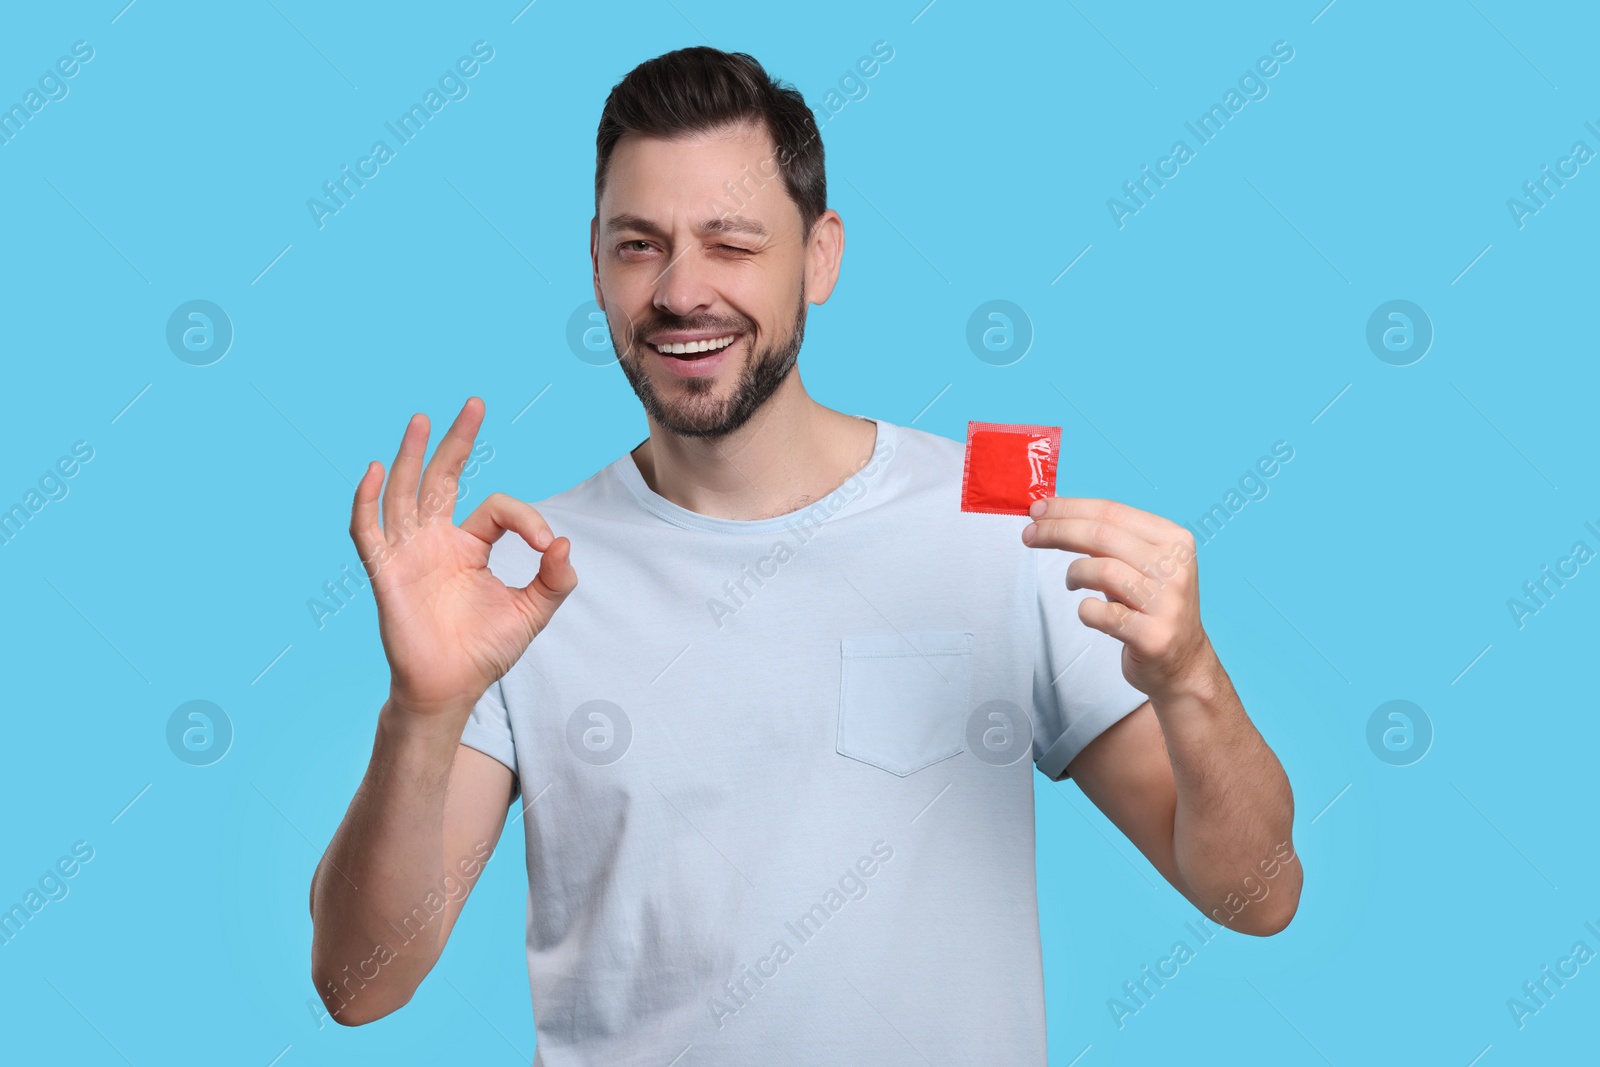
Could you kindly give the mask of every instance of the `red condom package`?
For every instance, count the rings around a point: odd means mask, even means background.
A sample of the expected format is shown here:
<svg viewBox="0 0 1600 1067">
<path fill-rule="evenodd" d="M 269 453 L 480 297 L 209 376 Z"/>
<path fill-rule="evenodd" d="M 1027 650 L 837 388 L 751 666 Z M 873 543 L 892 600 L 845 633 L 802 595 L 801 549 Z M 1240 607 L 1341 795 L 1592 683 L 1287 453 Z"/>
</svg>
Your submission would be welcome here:
<svg viewBox="0 0 1600 1067">
<path fill-rule="evenodd" d="M 1055 426 L 997 424 L 969 421 L 964 464 L 961 510 L 968 512 L 1027 515 L 1030 504 L 1039 499 L 1054 496 L 1061 429 Z"/>
</svg>

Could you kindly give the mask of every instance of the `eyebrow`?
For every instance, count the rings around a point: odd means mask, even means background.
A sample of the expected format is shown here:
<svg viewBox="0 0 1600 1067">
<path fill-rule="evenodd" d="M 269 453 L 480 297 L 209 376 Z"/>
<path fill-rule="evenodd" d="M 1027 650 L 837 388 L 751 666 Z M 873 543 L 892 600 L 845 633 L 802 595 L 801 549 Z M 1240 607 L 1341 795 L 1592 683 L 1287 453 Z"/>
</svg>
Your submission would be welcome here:
<svg viewBox="0 0 1600 1067">
<path fill-rule="evenodd" d="M 739 233 L 763 238 L 769 236 L 766 226 L 758 220 L 738 215 L 715 217 L 696 226 L 696 232 L 701 235 Z M 607 224 L 608 231 L 631 230 L 660 237 L 666 235 L 664 230 L 654 222 L 641 216 L 629 213 L 621 213 L 611 217 Z"/>
</svg>

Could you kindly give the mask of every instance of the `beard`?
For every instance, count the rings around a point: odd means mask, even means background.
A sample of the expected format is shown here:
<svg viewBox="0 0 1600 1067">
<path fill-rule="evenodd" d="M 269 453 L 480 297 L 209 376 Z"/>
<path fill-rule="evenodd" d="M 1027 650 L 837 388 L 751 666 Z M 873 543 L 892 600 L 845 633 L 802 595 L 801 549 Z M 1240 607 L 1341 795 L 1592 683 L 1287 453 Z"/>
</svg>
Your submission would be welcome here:
<svg viewBox="0 0 1600 1067">
<path fill-rule="evenodd" d="M 753 345 L 753 330 L 748 320 L 655 318 L 632 325 L 626 347 L 618 346 L 615 333 L 611 334 L 615 350 L 629 354 L 617 361 L 648 415 L 667 432 L 686 438 L 720 438 L 741 428 L 781 385 L 795 366 L 803 338 L 807 304 L 802 286 L 790 334 L 757 352 Z M 750 353 L 730 396 L 720 400 L 713 395 L 718 385 L 715 377 L 677 379 L 675 386 L 688 394 L 680 399 L 663 400 L 642 364 L 653 349 L 643 338 L 668 330 L 694 331 L 723 330 L 751 339 Z"/>
</svg>

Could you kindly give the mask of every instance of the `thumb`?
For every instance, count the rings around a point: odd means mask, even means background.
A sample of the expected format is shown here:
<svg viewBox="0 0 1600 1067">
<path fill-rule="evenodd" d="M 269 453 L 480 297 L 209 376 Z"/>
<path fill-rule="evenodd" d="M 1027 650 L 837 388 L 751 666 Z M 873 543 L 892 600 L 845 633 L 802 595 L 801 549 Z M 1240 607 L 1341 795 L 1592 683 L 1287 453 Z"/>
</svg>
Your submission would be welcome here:
<svg viewBox="0 0 1600 1067">
<path fill-rule="evenodd" d="M 547 622 L 578 584 L 578 578 L 570 560 L 571 541 L 563 536 L 556 538 L 542 554 L 538 572 L 531 581 L 519 590 L 542 623 Z"/>
</svg>

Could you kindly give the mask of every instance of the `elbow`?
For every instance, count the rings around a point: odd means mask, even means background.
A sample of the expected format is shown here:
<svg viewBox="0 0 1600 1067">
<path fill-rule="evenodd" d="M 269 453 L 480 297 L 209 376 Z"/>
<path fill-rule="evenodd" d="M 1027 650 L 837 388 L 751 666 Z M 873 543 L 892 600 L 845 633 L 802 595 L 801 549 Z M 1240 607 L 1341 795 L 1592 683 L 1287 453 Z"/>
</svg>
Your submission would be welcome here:
<svg viewBox="0 0 1600 1067">
<path fill-rule="evenodd" d="M 1200 913 L 1210 920 L 1234 932 L 1259 937 L 1268 937 L 1280 933 L 1288 927 L 1298 909 L 1298 893 L 1291 897 L 1286 894 L 1273 902 L 1273 907 L 1257 907 L 1253 905 L 1247 909 L 1228 916 L 1226 907 L 1218 907 L 1207 914 L 1202 908 Z"/>
<path fill-rule="evenodd" d="M 1274 885 L 1252 877 L 1246 880 L 1251 891 L 1248 898 L 1232 891 L 1207 913 L 1205 906 L 1199 908 L 1209 919 L 1235 932 L 1258 937 L 1268 937 L 1280 933 L 1288 927 L 1298 911 L 1303 881 L 1303 872 L 1298 862 L 1278 868 L 1272 877 L 1279 879 Z"/>
<path fill-rule="evenodd" d="M 348 977 L 342 985 L 332 974 L 313 968 L 312 978 L 323 1004 L 323 1017 L 345 1027 L 358 1027 L 377 1021 L 396 1011 L 409 1002 L 410 994 L 400 998 L 382 996 L 376 988 L 369 985 L 366 989 L 352 989 Z"/>
<path fill-rule="evenodd" d="M 1239 932 L 1259 937 L 1268 937 L 1280 933 L 1288 927 L 1298 909 L 1298 892 L 1275 909 L 1262 909 L 1247 923 L 1235 924 L 1233 928 Z"/>
<path fill-rule="evenodd" d="M 312 982 L 323 1004 L 323 1016 L 319 1016 L 319 1024 L 325 1018 L 346 1027 L 362 1026 L 380 1019 L 402 1008 L 410 1001 L 416 989 L 397 986 L 392 975 L 387 985 L 359 975 L 360 965 L 354 968 L 349 966 L 335 967 L 332 962 L 314 956 L 311 969 Z"/>
<path fill-rule="evenodd" d="M 390 1007 L 373 1010 L 373 1005 L 369 1002 L 363 1005 L 352 1002 L 347 1004 L 336 1014 L 329 1008 L 329 1017 L 341 1025 L 350 1028 L 366 1025 L 383 1018 L 404 1005 L 403 1001 Z"/>
<path fill-rule="evenodd" d="M 1233 928 L 1240 932 L 1259 937 L 1268 937 L 1280 933 L 1288 927 L 1297 913 L 1301 894 L 1301 872 L 1296 864 L 1293 881 L 1281 887 L 1261 901 L 1258 906 L 1246 910 L 1254 914 L 1240 915 L 1240 919 L 1244 921 L 1233 924 Z"/>
</svg>

